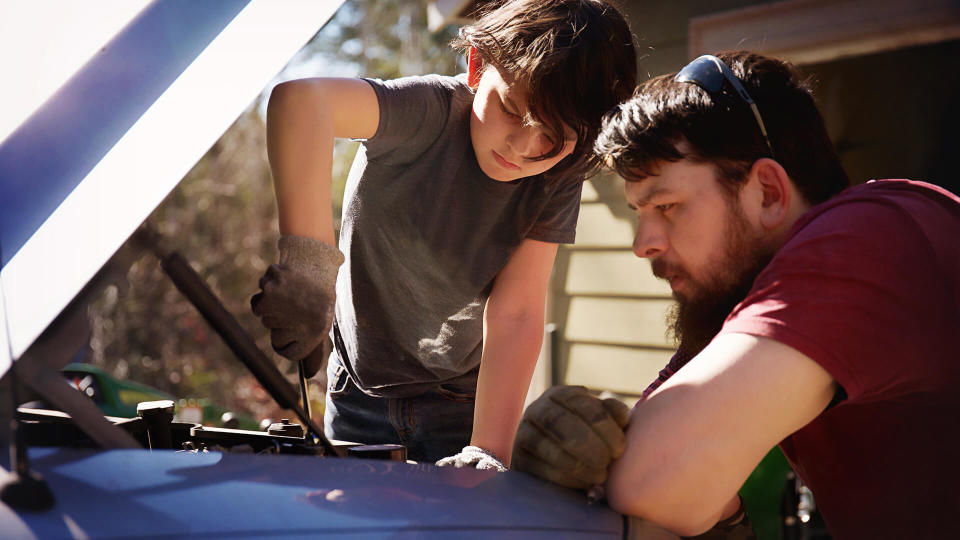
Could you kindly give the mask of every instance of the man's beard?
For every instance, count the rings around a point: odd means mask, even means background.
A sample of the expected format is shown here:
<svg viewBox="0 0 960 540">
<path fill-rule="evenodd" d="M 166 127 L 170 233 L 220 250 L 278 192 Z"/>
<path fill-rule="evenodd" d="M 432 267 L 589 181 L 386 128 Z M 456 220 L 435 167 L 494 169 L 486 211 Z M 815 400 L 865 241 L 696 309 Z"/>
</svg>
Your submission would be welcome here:
<svg viewBox="0 0 960 540">
<path fill-rule="evenodd" d="M 720 259 L 710 263 L 715 270 L 705 282 L 694 282 L 690 274 L 684 274 L 688 282 L 695 287 L 688 296 L 674 293 L 675 302 L 667 313 L 668 336 L 673 338 L 678 345 L 678 351 L 684 359 L 692 358 L 708 345 L 720 330 L 727 316 L 748 294 L 756 277 L 771 260 L 775 252 L 750 233 L 749 225 L 739 208 L 733 206 L 728 204 L 729 221 L 726 233 L 727 241 Z M 655 274 L 659 276 L 666 272 L 665 265 L 656 265 L 661 261 L 655 260 L 652 265 Z"/>
</svg>

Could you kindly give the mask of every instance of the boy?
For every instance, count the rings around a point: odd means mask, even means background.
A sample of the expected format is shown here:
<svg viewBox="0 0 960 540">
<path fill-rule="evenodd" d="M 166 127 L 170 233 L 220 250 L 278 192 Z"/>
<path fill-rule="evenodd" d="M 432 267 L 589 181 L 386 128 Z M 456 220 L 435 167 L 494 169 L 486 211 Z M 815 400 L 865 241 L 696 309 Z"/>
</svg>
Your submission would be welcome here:
<svg viewBox="0 0 960 540">
<path fill-rule="evenodd" d="M 558 242 L 573 242 L 582 180 L 600 165 L 592 149 L 604 112 L 630 95 L 636 80 L 636 59 L 629 28 L 620 13 L 601 0 L 519 0 L 503 4 L 464 29 L 453 45 L 468 52 L 467 77 L 422 76 L 393 80 L 306 79 L 277 85 L 268 104 L 268 152 L 274 177 L 280 217 L 280 262 L 266 272 L 252 308 L 270 330 L 273 347 L 289 359 L 320 365 L 325 337 L 331 332 L 336 349 L 329 362 L 325 431 L 331 438 L 361 442 L 405 444 L 411 459 L 464 466 L 501 469 L 509 463 L 515 431 L 542 339 L 546 289 Z M 364 139 L 347 182 L 339 250 L 334 245 L 330 204 L 331 155 L 334 136 Z"/>
</svg>

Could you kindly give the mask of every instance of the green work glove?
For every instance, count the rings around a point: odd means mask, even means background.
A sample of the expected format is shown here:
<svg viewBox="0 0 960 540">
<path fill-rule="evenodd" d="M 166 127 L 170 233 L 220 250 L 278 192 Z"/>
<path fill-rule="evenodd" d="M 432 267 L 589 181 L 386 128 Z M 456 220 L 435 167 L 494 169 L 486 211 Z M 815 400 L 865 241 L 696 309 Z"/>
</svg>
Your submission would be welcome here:
<svg viewBox="0 0 960 540">
<path fill-rule="evenodd" d="M 309 378 L 317 372 L 322 362 L 324 353 L 329 354 L 329 333 L 334 319 L 335 287 L 338 269 L 344 260 L 343 254 L 334 246 L 308 237 L 285 235 L 279 239 L 279 264 L 271 265 L 259 282 L 261 290 L 250 300 L 253 313 L 259 317 L 266 328 L 270 330 L 271 342 L 275 351 L 293 361 L 307 360 L 304 364 L 305 373 Z"/>
<path fill-rule="evenodd" d="M 615 398 L 600 399 L 592 395 L 583 386 L 556 386 L 550 388 L 527 408 L 519 427 L 514 447 L 512 469 L 529 473 L 554 483 L 572 488 L 587 489 L 605 482 L 610 463 L 623 454 L 626 448 L 625 429 L 629 419 L 629 407 Z"/>
</svg>

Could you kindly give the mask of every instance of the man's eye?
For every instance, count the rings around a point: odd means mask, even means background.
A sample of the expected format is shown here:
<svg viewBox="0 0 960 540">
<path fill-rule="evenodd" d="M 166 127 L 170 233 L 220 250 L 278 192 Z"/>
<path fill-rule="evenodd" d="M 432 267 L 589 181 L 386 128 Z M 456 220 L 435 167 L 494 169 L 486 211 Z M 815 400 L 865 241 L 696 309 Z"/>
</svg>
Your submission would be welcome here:
<svg viewBox="0 0 960 540">
<path fill-rule="evenodd" d="M 675 203 L 667 203 L 663 204 L 655 205 L 655 209 L 661 212 L 666 212 L 670 210 L 674 207 L 675 207 Z"/>
</svg>

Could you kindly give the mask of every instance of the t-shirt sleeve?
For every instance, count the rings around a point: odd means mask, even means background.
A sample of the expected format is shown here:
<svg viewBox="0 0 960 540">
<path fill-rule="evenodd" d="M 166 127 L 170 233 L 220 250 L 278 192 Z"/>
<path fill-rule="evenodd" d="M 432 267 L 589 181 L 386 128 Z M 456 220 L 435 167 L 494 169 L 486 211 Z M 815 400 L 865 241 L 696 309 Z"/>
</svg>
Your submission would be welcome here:
<svg viewBox="0 0 960 540">
<path fill-rule="evenodd" d="M 545 242 L 558 243 L 574 243 L 576 234 L 576 228 L 580 206 L 582 187 L 582 180 L 566 180 L 551 195 L 538 219 L 527 235 L 528 238 Z"/>
<path fill-rule="evenodd" d="M 449 116 L 452 88 L 446 78 L 435 76 L 411 76 L 392 80 L 364 79 L 376 91 L 379 107 L 379 123 L 375 134 L 364 142 L 367 160 L 381 164 L 400 165 L 414 162 L 439 137 Z"/>
<path fill-rule="evenodd" d="M 743 333 L 771 338 L 795 349 L 816 361 L 844 388 L 850 400 L 868 400 L 924 390 L 923 370 L 914 360 L 923 351 L 916 346 L 924 342 L 935 343 L 937 329 L 925 315 L 939 316 L 930 312 L 938 302 L 934 298 L 943 284 L 937 280 L 940 273 L 925 236 L 911 216 L 904 209 L 882 201 L 858 201 L 825 212 L 814 218 L 784 245 L 764 271 L 759 275 L 746 299 L 727 318 L 721 333 Z"/>
</svg>

